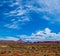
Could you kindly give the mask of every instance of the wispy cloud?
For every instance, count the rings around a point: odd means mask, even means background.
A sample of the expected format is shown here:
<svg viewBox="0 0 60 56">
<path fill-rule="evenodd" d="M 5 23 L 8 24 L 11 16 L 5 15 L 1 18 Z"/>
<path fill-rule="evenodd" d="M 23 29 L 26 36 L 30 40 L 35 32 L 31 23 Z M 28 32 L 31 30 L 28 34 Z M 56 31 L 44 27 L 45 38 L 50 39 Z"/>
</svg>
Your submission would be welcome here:
<svg viewBox="0 0 60 56">
<path fill-rule="evenodd" d="M 60 1 L 58 0 L 52 0 L 54 1 L 50 0 L 39 0 L 37 1 L 40 5 L 43 4 L 42 8 L 39 8 L 38 10 L 43 12 L 44 11 L 51 15 L 52 17 L 52 19 L 49 15 L 50 21 L 56 22 L 60 22 L 60 15 L 59 17 L 60 13 Z M 45 16 L 47 16 L 46 14 Z"/>
<path fill-rule="evenodd" d="M 13 40 L 15 41 L 20 40 L 18 38 L 9 36 L 4 36 L 6 37 L 0 37 L 0 40 Z"/>
<path fill-rule="evenodd" d="M 15 29 L 21 28 L 21 26 L 25 25 L 25 23 L 30 21 L 30 19 L 25 16 L 24 17 L 20 17 L 22 18 L 20 19 L 15 20 L 17 19 L 11 19 L 11 23 L 5 24 L 4 27 Z"/>
<path fill-rule="evenodd" d="M 17 29 L 18 27 L 18 25 L 16 24 L 5 24 L 4 27 L 12 28 L 13 29 Z"/>
<path fill-rule="evenodd" d="M 47 0 L 37 0 L 39 1 L 35 0 L 31 1 L 33 0 L 25 0 L 27 1 L 21 0 L 15 0 L 15 2 L 13 2 L 13 0 L 9 1 L 4 1 L 4 3 L 8 3 L 9 2 L 8 6 L 12 8 L 15 8 L 13 9 L 8 12 L 4 12 L 3 14 L 8 17 L 15 17 L 13 16 L 18 17 L 19 17 L 19 20 L 16 21 L 20 23 L 18 24 L 22 24 L 19 22 L 29 22 L 30 21 L 30 17 L 29 13 L 31 10 L 37 12 L 39 15 L 42 11 L 43 15 L 43 19 L 48 20 L 50 22 L 55 22 L 53 23 L 59 22 L 60 24 L 60 1 L 58 0 L 52 0 L 54 1 L 50 0 L 49 1 Z M 14 22 L 8 24 L 6 25 L 3 25 L 7 27 L 7 26 L 8 25 L 8 28 L 16 28 L 19 26 L 17 23 L 12 23 Z M 20 18 L 21 16 L 22 20 Z M 16 9 L 15 7 L 16 5 Z M 23 1 L 24 1 L 24 2 L 23 3 Z M 47 14 L 48 14 L 48 15 L 47 16 Z M 9 27 L 9 26 L 10 26 L 11 27 Z"/>
<path fill-rule="evenodd" d="M 28 14 L 27 15 L 28 10 L 26 9 L 24 9 L 24 7 L 21 2 L 21 0 L 17 0 L 19 1 L 15 0 L 15 2 L 12 0 L 10 1 L 4 1 L 4 3 L 5 3 L 10 7 L 15 9 L 9 10 L 9 12 L 3 12 L 3 14 L 7 17 L 5 18 L 11 18 L 10 22 L 5 24 L 4 27 L 11 28 L 15 29 L 21 27 L 21 25 L 25 24 L 25 22 L 29 22 L 30 20 L 30 18 Z M 16 5 L 16 9 L 15 7 Z M 8 3 L 10 4 L 7 4 Z M 13 18 L 12 19 L 12 17 L 13 17 Z M 14 20 L 14 18 L 15 18 L 15 19 Z M 7 20 L 8 20 L 9 19 L 7 19 Z"/>
</svg>

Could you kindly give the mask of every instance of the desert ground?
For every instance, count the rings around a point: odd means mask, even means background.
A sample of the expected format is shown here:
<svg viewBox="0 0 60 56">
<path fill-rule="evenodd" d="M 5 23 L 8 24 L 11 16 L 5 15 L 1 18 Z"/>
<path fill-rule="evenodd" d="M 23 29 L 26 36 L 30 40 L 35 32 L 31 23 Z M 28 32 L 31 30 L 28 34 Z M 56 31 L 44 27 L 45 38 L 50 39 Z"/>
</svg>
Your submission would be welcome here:
<svg viewBox="0 0 60 56">
<path fill-rule="evenodd" d="M 60 44 L 0 44 L 0 56 L 60 56 Z"/>
</svg>

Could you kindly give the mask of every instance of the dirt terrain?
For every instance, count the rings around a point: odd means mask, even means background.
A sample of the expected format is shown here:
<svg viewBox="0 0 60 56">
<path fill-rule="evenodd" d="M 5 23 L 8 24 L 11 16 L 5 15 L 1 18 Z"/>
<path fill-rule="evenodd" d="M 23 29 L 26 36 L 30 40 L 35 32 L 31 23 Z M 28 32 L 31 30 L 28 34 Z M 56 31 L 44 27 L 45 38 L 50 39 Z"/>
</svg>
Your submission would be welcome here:
<svg viewBox="0 0 60 56">
<path fill-rule="evenodd" d="M 60 44 L 0 44 L 0 56 L 60 56 Z"/>
</svg>

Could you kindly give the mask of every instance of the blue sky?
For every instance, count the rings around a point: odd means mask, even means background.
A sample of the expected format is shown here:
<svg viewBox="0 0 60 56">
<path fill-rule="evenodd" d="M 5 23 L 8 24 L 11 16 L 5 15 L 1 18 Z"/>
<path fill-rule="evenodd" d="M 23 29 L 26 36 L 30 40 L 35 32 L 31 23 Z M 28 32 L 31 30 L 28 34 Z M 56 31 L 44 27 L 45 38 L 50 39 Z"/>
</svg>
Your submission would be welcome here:
<svg viewBox="0 0 60 56">
<path fill-rule="evenodd" d="M 60 41 L 60 1 L 58 0 L 0 0 L 0 40 L 16 40 L 21 39 L 25 41 L 41 41 L 52 40 L 56 41 L 54 40 L 59 41 Z"/>
</svg>

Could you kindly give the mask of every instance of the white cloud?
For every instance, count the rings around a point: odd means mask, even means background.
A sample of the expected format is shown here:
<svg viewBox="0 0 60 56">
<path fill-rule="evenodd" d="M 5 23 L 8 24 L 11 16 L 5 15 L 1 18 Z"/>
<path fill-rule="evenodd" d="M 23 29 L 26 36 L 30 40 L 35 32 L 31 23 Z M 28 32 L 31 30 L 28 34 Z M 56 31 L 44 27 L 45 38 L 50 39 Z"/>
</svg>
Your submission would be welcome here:
<svg viewBox="0 0 60 56">
<path fill-rule="evenodd" d="M 24 10 L 18 7 L 18 8 L 14 10 L 9 12 L 10 13 L 6 13 L 10 16 L 21 16 L 25 14 L 26 12 L 26 10 Z"/>
<path fill-rule="evenodd" d="M 50 18 L 48 16 L 44 15 L 43 18 L 44 19 L 50 21 Z"/>
<path fill-rule="evenodd" d="M 15 17 L 9 21 L 11 21 L 11 23 L 7 24 L 4 25 L 4 27 L 12 28 L 15 29 L 21 27 L 21 25 L 24 25 L 25 24 L 25 22 L 29 22 L 30 20 L 29 16 L 26 14 L 28 11 L 26 9 L 23 9 L 23 6 L 19 3 L 20 1 L 16 1 L 15 3 L 14 2 L 12 2 L 12 6 L 14 6 L 15 4 L 19 4 L 19 6 L 17 8 L 9 12 L 9 13 L 5 13 L 5 15 L 9 17 L 17 16 L 17 18 L 15 18 Z M 15 19 L 14 18 L 15 18 Z M 17 20 L 16 20 L 17 19 Z"/>
<path fill-rule="evenodd" d="M 9 24 L 5 24 L 4 27 L 15 29 L 19 28 L 17 22 L 15 20 L 14 22 Z"/>
<path fill-rule="evenodd" d="M 60 22 L 60 14 L 59 16 L 60 12 L 60 1 L 58 0 L 37 0 L 39 1 L 35 0 L 31 1 L 33 0 L 28 1 L 30 0 L 25 1 L 25 4 L 23 6 L 23 1 L 21 0 L 17 0 L 19 1 L 15 0 L 15 2 L 11 1 L 7 1 L 11 3 L 8 5 L 14 7 L 16 4 L 17 6 L 18 7 L 13 10 L 9 11 L 9 13 L 5 13 L 5 15 L 9 17 L 17 16 L 20 17 L 18 16 L 22 17 L 22 20 L 20 20 L 20 19 L 15 22 L 20 22 L 18 23 L 23 22 L 23 23 L 26 22 L 30 21 L 30 17 L 28 15 L 30 11 L 31 10 L 32 10 L 40 14 L 40 12 L 44 13 L 46 12 L 50 15 L 54 17 L 50 18 L 52 17 L 46 15 L 46 14 L 43 15 L 43 18 L 47 20 L 52 23 L 53 21 L 53 23 L 56 22 Z M 7 25 L 11 27 L 7 27 L 9 28 L 17 28 L 18 26 L 19 25 L 12 22 L 13 23 L 12 25 L 11 23 Z M 6 2 L 6 1 L 5 0 L 5 2 Z M 24 15 L 25 15 L 25 16 L 24 17 Z"/>
<path fill-rule="evenodd" d="M 5 24 L 7 25 L 3 25 L 6 27 L 16 29 L 14 28 L 18 28 L 18 25 L 16 24 Z"/>
<path fill-rule="evenodd" d="M 50 32 L 52 31 L 48 28 L 45 28 L 45 30 L 36 32 L 37 33 L 32 33 L 30 36 L 26 35 L 20 35 L 19 37 L 24 40 L 27 41 L 33 41 L 31 42 L 36 41 L 53 41 L 51 40 L 56 41 L 60 41 L 60 32 L 58 33 Z"/>
<path fill-rule="evenodd" d="M 52 31 L 48 28 L 45 28 L 45 32 L 46 34 L 50 34 L 51 32 Z"/>
<path fill-rule="evenodd" d="M 47 15 L 51 15 L 49 16 L 48 16 L 45 14 L 44 13 L 43 18 L 51 22 L 60 22 L 60 15 L 59 17 L 60 11 L 60 1 L 58 0 L 52 0 L 54 1 L 50 0 L 37 0 L 39 1 L 35 0 L 33 4 L 33 0 L 32 2 L 29 6 L 28 3 L 26 6 L 31 10 L 33 10 L 37 12 L 37 13 L 44 12 L 42 13 L 47 12 L 49 14 Z M 41 7 L 34 6 L 34 3 L 40 5 Z M 50 17 L 51 16 L 52 16 L 52 18 Z"/>
<path fill-rule="evenodd" d="M 5 38 L 3 37 L 0 38 L 0 40 L 12 40 L 16 41 L 19 40 L 18 38 L 14 37 L 6 36 Z"/>
<path fill-rule="evenodd" d="M 28 1 L 30 0 L 25 1 L 25 3 L 26 4 L 22 5 L 24 2 L 21 0 L 16 1 L 16 0 L 15 1 L 17 2 L 10 1 L 11 4 L 9 5 L 14 5 L 12 6 L 17 5 L 18 5 L 16 9 L 14 10 L 15 14 L 17 11 L 22 11 L 23 12 L 24 11 L 28 12 L 26 11 L 33 10 L 45 12 L 44 11 L 51 13 L 55 14 L 53 13 L 59 13 L 60 11 L 60 1 L 58 0 L 37 0 L 39 1 L 35 0 L 31 1 L 33 0 Z M 22 9 L 25 7 L 28 7 L 26 9 Z M 40 6 L 42 7 L 38 7 L 38 5 Z M 12 12 L 14 11 L 9 11 Z M 17 10 L 17 9 L 18 9 L 19 10 Z M 19 13 L 18 12 L 18 14 L 19 14 Z M 20 13 L 20 15 L 21 15 L 21 14 Z"/>
<path fill-rule="evenodd" d="M 40 4 L 41 3 L 44 4 L 46 9 L 48 9 L 47 11 L 50 10 L 50 12 L 52 11 L 52 12 L 58 12 L 59 14 L 60 10 L 59 10 L 60 9 L 60 1 L 59 0 L 39 0 L 39 1 L 37 1 Z M 43 8 L 43 9 L 45 9 Z M 58 12 L 59 11 L 59 12 Z"/>
<path fill-rule="evenodd" d="M 44 12 L 45 11 L 45 12 L 48 12 L 48 14 L 52 15 L 54 18 L 50 18 L 50 17 L 44 19 L 49 19 L 50 20 L 50 22 L 59 22 L 60 23 L 60 16 L 59 15 L 60 14 L 60 0 L 38 0 L 37 2 L 41 5 L 42 4 L 42 8 L 39 8 L 38 11 Z M 47 15 L 44 15 L 46 17 Z M 50 18 L 50 19 L 49 18 Z"/>
<path fill-rule="evenodd" d="M 16 2 L 12 3 L 8 6 L 13 7 L 20 4 L 19 3 L 19 2 Z"/>
<path fill-rule="evenodd" d="M 17 19 L 11 19 L 11 22 L 13 23 L 5 24 L 4 27 L 15 29 L 21 28 L 24 24 L 25 26 L 25 22 L 29 22 L 31 20 L 25 16 L 24 17 L 20 17 L 22 18 L 20 19 L 15 20 Z"/>
<path fill-rule="evenodd" d="M 52 31 L 48 28 L 44 28 L 46 29 L 35 32 L 37 33 L 32 33 L 30 36 L 26 35 L 20 35 L 16 36 L 20 38 L 18 38 L 9 36 L 4 37 L 0 37 L 0 40 L 13 40 L 17 41 L 17 40 L 21 39 L 25 41 L 33 41 L 31 42 L 38 41 L 60 41 L 60 32 L 58 33 L 50 32 Z M 47 34 L 46 32 L 47 30 Z"/>
</svg>

